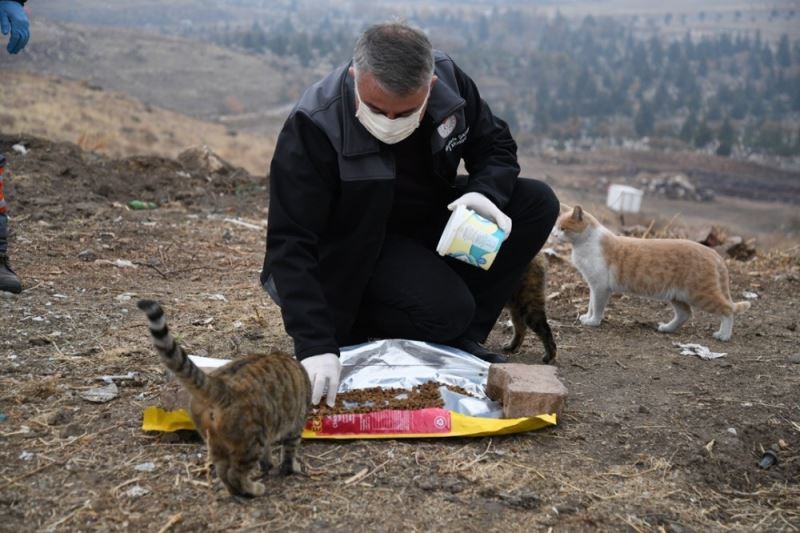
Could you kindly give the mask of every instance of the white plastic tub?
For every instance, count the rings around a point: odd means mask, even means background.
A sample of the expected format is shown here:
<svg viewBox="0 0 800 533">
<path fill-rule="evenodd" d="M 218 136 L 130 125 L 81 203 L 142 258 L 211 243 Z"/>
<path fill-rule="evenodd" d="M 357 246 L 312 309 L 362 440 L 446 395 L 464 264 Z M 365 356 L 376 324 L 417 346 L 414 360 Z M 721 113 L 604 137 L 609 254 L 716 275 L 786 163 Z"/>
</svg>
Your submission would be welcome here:
<svg viewBox="0 0 800 533">
<path fill-rule="evenodd" d="M 607 202 L 607 206 L 614 211 L 621 213 L 637 213 L 640 211 L 643 191 L 630 186 L 618 184 L 613 184 L 608 187 Z"/>
</svg>

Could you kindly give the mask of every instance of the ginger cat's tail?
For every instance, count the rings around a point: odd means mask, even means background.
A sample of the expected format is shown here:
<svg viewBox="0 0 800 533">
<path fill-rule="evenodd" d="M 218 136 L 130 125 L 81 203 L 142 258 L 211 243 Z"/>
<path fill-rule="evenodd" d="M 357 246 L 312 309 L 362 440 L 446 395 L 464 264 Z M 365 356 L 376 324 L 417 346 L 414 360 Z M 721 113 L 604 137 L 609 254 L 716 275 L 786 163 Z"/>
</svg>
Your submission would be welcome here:
<svg viewBox="0 0 800 533">
<path fill-rule="evenodd" d="M 156 348 L 162 361 L 176 376 L 180 380 L 193 396 L 208 399 L 214 398 L 218 380 L 202 371 L 191 361 L 186 353 L 169 332 L 163 310 L 157 302 L 150 300 L 140 300 L 136 305 L 147 314 L 150 324 L 150 331 Z"/>
</svg>

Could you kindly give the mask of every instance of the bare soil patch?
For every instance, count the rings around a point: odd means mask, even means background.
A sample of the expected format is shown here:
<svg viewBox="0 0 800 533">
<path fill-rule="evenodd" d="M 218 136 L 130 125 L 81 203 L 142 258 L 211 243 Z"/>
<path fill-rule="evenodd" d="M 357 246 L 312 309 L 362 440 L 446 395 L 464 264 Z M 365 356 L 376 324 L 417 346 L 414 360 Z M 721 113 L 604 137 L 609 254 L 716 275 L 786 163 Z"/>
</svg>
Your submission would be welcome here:
<svg viewBox="0 0 800 533">
<path fill-rule="evenodd" d="M 143 296 L 163 302 L 174 330 L 191 353 L 228 358 L 275 348 L 291 350 L 279 313 L 258 285 L 265 231 L 225 221 L 233 215 L 259 227 L 267 204 L 264 180 L 240 176 L 215 184 L 198 175 L 178 176 L 179 163 L 157 158 L 110 160 L 81 153 L 72 146 L 36 141 L 25 158 L 10 151 L 11 138 L 0 137 L 0 149 L 11 157 L 13 226 L 12 259 L 26 290 L 19 296 L 0 297 L 0 522 L 3 530 L 175 530 L 304 530 L 314 528 L 360 530 L 624 530 L 647 531 L 728 530 L 797 531 L 800 527 L 800 382 L 797 297 L 800 286 L 800 252 L 764 252 L 748 263 L 729 262 L 735 297 L 748 290 L 759 295 L 750 311 L 737 319 L 731 343 L 719 343 L 711 337 L 717 320 L 701 313 L 672 336 L 658 333 L 654 324 L 670 315 L 666 305 L 627 297 L 614 299 L 600 328 L 581 327 L 575 319 L 588 303 L 588 289 L 568 262 L 551 262 L 549 316 L 560 348 L 556 363 L 570 393 L 564 417 L 554 429 L 498 438 L 331 442 L 305 441 L 300 451 L 307 475 L 267 479 L 267 496 L 249 501 L 232 499 L 217 481 L 206 478 L 204 446 L 185 436 L 145 434 L 139 429 L 143 407 L 157 402 L 165 377 L 134 301 Z M 80 394 L 102 383 L 97 377 L 137 372 L 134 379 L 118 380 L 119 396 L 106 404 L 89 403 Z M 728 355 L 711 362 L 680 354 L 673 342 L 698 342 Z M 530 333 L 514 362 L 538 363 L 543 354 L 537 339 Z M 756 467 L 764 449 L 782 441 L 778 463 L 767 470 Z M 488 343 L 498 350 L 510 334 L 501 317 Z M 133 198 L 158 201 L 156 210 L 127 210 L 123 204 Z"/>
</svg>

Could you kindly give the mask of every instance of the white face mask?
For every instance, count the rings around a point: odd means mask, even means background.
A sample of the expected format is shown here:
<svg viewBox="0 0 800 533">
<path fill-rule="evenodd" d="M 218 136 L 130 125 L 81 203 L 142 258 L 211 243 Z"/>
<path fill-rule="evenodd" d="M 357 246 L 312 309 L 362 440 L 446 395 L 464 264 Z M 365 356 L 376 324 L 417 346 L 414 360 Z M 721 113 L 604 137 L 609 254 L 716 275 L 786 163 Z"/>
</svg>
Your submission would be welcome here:
<svg viewBox="0 0 800 533">
<path fill-rule="evenodd" d="M 391 119 L 381 114 L 374 112 L 362 101 L 358 92 L 357 83 L 355 83 L 355 91 L 358 104 L 358 108 L 355 116 L 370 133 L 379 140 L 387 144 L 395 144 L 407 138 L 419 127 L 422 117 L 422 113 L 426 106 L 427 101 L 430 94 L 430 88 L 424 101 L 418 110 L 408 116 Z"/>
</svg>

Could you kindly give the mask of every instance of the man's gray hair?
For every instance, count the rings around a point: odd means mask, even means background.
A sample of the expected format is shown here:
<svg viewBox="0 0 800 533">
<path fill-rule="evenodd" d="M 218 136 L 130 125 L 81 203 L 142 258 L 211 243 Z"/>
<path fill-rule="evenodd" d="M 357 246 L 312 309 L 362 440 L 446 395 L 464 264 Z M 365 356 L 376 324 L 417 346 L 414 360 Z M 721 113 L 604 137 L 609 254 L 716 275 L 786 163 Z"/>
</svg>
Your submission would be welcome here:
<svg viewBox="0 0 800 533">
<path fill-rule="evenodd" d="M 415 92 L 430 83 L 434 69 L 432 46 L 428 38 L 422 31 L 402 23 L 394 22 L 373 25 L 366 29 L 357 41 L 354 52 L 354 63 L 356 74 L 367 72 L 371 73 L 382 88 L 396 96 L 405 96 Z"/>
</svg>

